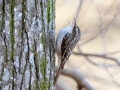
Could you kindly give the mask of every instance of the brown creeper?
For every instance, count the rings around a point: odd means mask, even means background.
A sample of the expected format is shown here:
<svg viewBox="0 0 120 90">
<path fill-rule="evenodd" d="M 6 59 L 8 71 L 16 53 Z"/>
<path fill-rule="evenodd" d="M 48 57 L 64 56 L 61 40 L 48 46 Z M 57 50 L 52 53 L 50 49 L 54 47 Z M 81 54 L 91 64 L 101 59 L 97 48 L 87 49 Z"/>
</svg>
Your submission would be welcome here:
<svg viewBox="0 0 120 90">
<path fill-rule="evenodd" d="M 74 26 L 72 26 L 70 25 L 60 30 L 60 31 L 57 37 L 56 42 L 56 47 L 58 58 L 58 64 L 59 68 L 57 72 L 56 76 L 54 80 L 53 85 L 55 85 L 58 79 L 62 69 L 64 68 L 64 64 L 66 63 L 70 56 L 74 48 L 79 40 L 81 35 L 79 27 L 76 25 L 76 20 L 74 23 Z"/>
</svg>

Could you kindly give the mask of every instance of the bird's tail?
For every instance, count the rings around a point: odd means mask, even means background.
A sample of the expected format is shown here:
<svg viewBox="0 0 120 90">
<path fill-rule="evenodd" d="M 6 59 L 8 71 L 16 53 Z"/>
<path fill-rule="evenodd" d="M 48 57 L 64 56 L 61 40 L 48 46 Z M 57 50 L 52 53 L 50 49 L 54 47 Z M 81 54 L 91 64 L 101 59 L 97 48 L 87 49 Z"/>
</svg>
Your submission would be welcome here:
<svg viewBox="0 0 120 90">
<path fill-rule="evenodd" d="M 55 78 L 53 84 L 55 86 L 61 73 L 62 68 L 61 67 L 62 64 L 60 64 L 60 65 Z"/>
</svg>

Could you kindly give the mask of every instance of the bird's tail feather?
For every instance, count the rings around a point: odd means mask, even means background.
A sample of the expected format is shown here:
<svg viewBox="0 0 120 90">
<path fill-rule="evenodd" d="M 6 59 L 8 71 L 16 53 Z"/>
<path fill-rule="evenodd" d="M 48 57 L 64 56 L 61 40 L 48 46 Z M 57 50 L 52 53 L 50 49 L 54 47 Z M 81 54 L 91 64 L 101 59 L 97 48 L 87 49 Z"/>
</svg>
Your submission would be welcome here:
<svg viewBox="0 0 120 90">
<path fill-rule="evenodd" d="M 62 64 L 60 64 L 60 65 L 55 78 L 53 84 L 55 86 L 61 73 L 62 68 L 61 67 Z"/>
</svg>

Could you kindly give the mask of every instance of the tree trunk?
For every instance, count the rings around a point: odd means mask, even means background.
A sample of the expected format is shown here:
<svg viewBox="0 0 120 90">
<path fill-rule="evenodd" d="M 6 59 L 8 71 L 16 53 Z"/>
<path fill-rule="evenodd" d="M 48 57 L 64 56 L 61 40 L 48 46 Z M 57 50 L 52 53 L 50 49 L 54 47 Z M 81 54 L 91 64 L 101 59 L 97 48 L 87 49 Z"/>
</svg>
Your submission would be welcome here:
<svg viewBox="0 0 120 90">
<path fill-rule="evenodd" d="M 54 40 L 55 34 L 54 36 L 55 24 L 55 0 L 0 0 L 0 90 L 54 90 L 54 88 L 52 85 L 54 77 L 54 75 L 55 69 L 54 71 L 55 65 L 54 44 L 55 44 Z"/>
</svg>

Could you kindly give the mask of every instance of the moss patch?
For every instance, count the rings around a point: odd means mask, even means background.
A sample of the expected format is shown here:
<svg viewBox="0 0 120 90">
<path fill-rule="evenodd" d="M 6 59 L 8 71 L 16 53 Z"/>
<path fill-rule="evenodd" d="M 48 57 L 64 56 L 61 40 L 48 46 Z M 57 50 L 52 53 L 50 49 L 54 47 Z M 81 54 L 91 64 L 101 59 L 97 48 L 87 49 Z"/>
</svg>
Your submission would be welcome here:
<svg viewBox="0 0 120 90">
<path fill-rule="evenodd" d="M 44 54 L 41 59 L 40 68 L 41 72 L 44 77 L 45 80 L 46 72 L 46 58 Z"/>
<path fill-rule="evenodd" d="M 12 90 L 14 90 L 14 79 L 15 75 L 14 72 L 15 74 L 14 63 L 14 46 L 15 42 L 14 35 L 14 10 L 15 4 L 15 0 L 11 0 L 11 9 L 10 16 L 11 14 L 10 27 L 10 39 L 11 45 L 10 58 L 13 62 L 13 68 L 12 73 L 13 77 L 12 86 Z"/>
<path fill-rule="evenodd" d="M 10 57 L 11 55 L 11 60 L 14 60 L 14 46 L 15 42 L 14 37 L 14 10 L 15 4 L 15 0 L 12 0 L 11 3 L 11 13 L 9 14 L 11 14 L 10 27 L 10 36 L 11 46 L 11 50 Z"/>
<path fill-rule="evenodd" d="M 41 39 L 41 44 L 45 44 L 45 34 L 46 33 L 42 32 Z"/>
<path fill-rule="evenodd" d="M 48 0 L 47 6 L 48 4 L 47 11 L 47 18 L 48 24 L 50 21 L 50 14 L 51 16 L 50 12 L 50 8 L 51 10 L 50 5 L 50 0 Z"/>
</svg>

